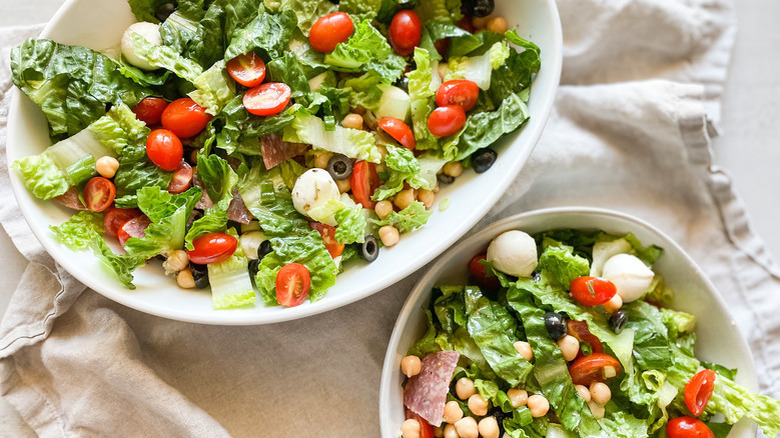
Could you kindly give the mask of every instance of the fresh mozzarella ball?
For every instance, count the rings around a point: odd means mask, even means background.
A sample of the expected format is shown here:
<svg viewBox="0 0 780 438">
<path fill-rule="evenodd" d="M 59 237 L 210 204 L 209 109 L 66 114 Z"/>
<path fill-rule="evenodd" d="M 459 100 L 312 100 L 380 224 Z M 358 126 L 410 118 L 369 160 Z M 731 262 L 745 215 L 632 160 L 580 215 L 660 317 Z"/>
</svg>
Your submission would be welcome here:
<svg viewBox="0 0 780 438">
<path fill-rule="evenodd" d="M 341 194 L 338 187 L 328 171 L 322 169 L 314 168 L 307 171 L 298 177 L 291 193 L 294 206 L 299 213 L 310 217 L 310 211 L 317 208 L 325 206 L 330 200 L 339 201 Z M 336 226 L 335 219 L 328 223 L 327 218 L 311 218 L 332 226 Z"/>
<path fill-rule="evenodd" d="M 617 254 L 608 259 L 603 266 L 602 277 L 614 283 L 616 287 L 617 292 L 625 303 L 634 301 L 642 297 L 650 286 L 654 277 L 654 272 L 648 267 L 636 256 L 628 254 Z"/>
<path fill-rule="evenodd" d="M 533 272 L 537 265 L 537 252 L 535 240 L 525 232 L 514 230 L 504 233 L 495 238 L 490 244 L 487 250 L 487 260 L 492 263 L 496 269 L 507 274 L 519 277 L 529 277 Z"/>
<path fill-rule="evenodd" d="M 157 68 L 136 55 L 133 49 L 133 41 L 132 34 L 137 33 L 150 43 L 159 46 L 163 44 L 159 31 L 159 25 L 147 22 L 139 22 L 131 25 L 124 31 L 121 41 L 121 50 L 122 54 L 128 63 L 143 70 L 154 70 Z"/>
</svg>

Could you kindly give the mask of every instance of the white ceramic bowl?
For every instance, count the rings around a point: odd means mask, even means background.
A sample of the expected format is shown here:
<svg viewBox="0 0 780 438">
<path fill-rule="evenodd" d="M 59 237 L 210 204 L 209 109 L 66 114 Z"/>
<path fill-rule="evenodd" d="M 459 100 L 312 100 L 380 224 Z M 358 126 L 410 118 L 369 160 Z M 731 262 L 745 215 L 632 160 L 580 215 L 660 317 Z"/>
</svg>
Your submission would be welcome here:
<svg viewBox="0 0 780 438">
<path fill-rule="evenodd" d="M 165 277 L 158 265 L 142 267 L 135 272 L 137 290 L 127 290 L 88 252 L 74 253 L 57 241 L 47 227 L 65 222 L 71 213 L 51 202 L 38 201 L 26 189 L 15 171 L 10 170 L 13 189 L 22 212 L 37 238 L 51 255 L 74 276 L 88 286 L 113 300 L 141 311 L 173 319 L 210 324 L 261 324 L 295 319 L 336 308 L 365 297 L 405 277 L 434 258 L 453 243 L 485 214 L 514 179 L 539 139 L 551 109 L 559 80 L 561 64 L 561 27 L 554 0 L 498 0 L 497 13 L 505 16 L 521 35 L 541 46 L 542 67 L 534 82 L 529 104 L 530 120 L 520 131 L 503 139 L 498 146 L 500 155 L 492 169 L 478 176 L 469 170 L 453 184 L 440 192 L 439 200 L 448 198 L 452 205 L 443 212 L 436 211 L 425 228 L 405 236 L 398 245 L 390 249 L 382 249 L 378 261 L 364 266 L 353 266 L 337 278 L 337 282 L 319 302 L 307 302 L 295 308 L 266 307 L 259 303 L 255 308 L 212 311 L 209 291 L 196 292 L 179 289 L 174 279 Z M 134 19 L 126 0 L 70 0 L 58 11 L 41 36 L 69 44 L 81 45 L 103 51 L 115 51 L 123 31 Z M 8 129 L 8 161 L 39 153 L 50 145 L 45 119 L 41 110 L 17 89 L 11 104 Z"/>
<path fill-rule="evenodd" d="M 737 382 L 753 391 L 757 390 L 757 380 L 751 353 L 728 312 L 724 301 L 702 271 L 680 247 L 662 232 L 639 219 L 607 210 L 584 208 L 556 208 L 529 212 L 506 218 L 494 223 L 457 245 L 441 256 L 414 288 L 401 310 L 388 345 L 381 377 L 379 412 L 383 438 L 397 438 L 404 415 L 402 382 L 406 379 L 400 371 L 400 362 L 412 344 L 425 333 L 426 319 L 422 308 L 427 308 L 433 286 L 449 284 L 466 284 L 468 272 L 465 268 L 471 257 L 485 249 L 493 238 L 505 231 L 517 229 L 533 234 L 548 230 L 565 228 L 584 229 L 596 229 L 619 235 L 631 232 L 645 245 L 655 244 L 663 248 L 663 255 L 654 263 L 654 270 L 663 275 L 666 284 L 677 292 L 672 308 L 688 312 L 697 316 L 696 335 L 696 354 L 700 359 L 738 369 Z M 756 425 L 747 421 L 736 424 L 729 437 L 755 437 Z"/>
</svg>

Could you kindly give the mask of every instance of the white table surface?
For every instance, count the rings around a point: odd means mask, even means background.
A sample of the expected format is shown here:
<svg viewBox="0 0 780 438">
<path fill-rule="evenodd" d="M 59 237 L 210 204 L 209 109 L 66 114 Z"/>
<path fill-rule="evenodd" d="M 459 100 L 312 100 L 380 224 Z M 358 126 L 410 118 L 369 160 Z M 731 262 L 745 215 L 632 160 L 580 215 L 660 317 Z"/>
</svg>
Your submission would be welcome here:
<svg viewBox="0 0 780 438">
<path fill-rule="evenodd" d="M 715 161 L 726 169 L 732 176 L 737 190 L 751 215 L 754 230 L 763 238 L 772 254 L 780 254 L 780 198 L 777 194 L 780 187 L 780 148 L 777 143 L 780 138 L 780 107 L 776 104 L 780 93 L 780 65 L 772 55 L 780 45 L 780 28 L 776 25 L 780 15 L 780 3 L 775 0 L 753 0 L 749 1 L 735 1 L 737 14 L 740 25 L 725 93 L 719 130 L 722 135 L 714 140 Z M 63 0 L 0 0 L 0 26 L 25 25 L 48 21 Z M 4 266 L 4 273 L 0 277 L 0 315 L 4 314 L 10 298 L 27 263 L 14 248 L 6 233 L 0 227 L 0 266 Z M 0 397 L 0 437 L 29 437 L 35 435 L 22 421 L 10 405 Z"/>
</svg>

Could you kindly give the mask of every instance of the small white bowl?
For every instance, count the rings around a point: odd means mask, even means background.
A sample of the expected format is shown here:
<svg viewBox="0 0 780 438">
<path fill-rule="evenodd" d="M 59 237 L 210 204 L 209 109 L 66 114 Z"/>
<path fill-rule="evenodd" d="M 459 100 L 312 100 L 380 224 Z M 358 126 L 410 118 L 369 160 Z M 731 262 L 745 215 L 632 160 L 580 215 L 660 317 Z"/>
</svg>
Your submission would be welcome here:
<svg viewBox="0 0 780 438">
<path fill-rule="evenodd" d="M 400 362 L 414 342 L 422 336 L 426 329 L 426 319 L 423 309 L 428 307 L 433 286 L 449 284 L 466 284 L 468 273 L 466 267 L 471 257 L 484 250 L 492 239 L 506 231 L 516 229 L 532 234 L 562 228 L 600 230 L 619 235 L 631 232 L 645 245 L 655 244 L 663 248 L 663 255 L 654 263 L 654 270 L 663 275 L 666 284 L 676 292 L 672 308 L 688 312 L 697 317 L 696 334 L 696 357 L 732 368 L 738 368 L 737 382 L 754 392 L 757 388 L 757 380 L 751 353 L 716 289 L 701 270 L 679 246 L 661 231 L 636 218 L 608 210 L 575 207 L 537 210 L 506 218 L 494 223 L 457 245 L 441 256 L 414 288 L 401 310 L 390 339 L 381 376 L 379 410 L 381 432 L 384 438 L 397 438 L 404 416 L 402 381 L 406 380 L 400 370 Z M 755 437 L 756 424 L 748 421 L 740 421 L 732 430 L 728 437 Z"/>
<path fill-rule="evenodd" d="M 159 264 L 139 268 L 135 274 L 136 291 L 125 289 L 90 252 L 72 252 L 59 242 L 47 227 L 65 222 L 72 213 L 52 203 L 38 200 L 26 190 L 16 171 L 10 169 L 12 187 L 21 210 L 36 237 L 57 262 L 84 284 L 113 300 L 137 310 L 168 318 L 199 323 L 233 325 L 270 323 L 290 320 L 334 309 L 370 295 L 406 277 L 441 253 L 483 217 L 515 178 L 539 139 L 552 107 L 560 76 L 562 45 L 560 22 L 554 0 L 498 0 L 496 12 L 505 17 L 521 36 L 535 42 L 542 50 L 542 67 L 534 82 L 529 103 L 530 120 L 521 130 L 502 139 L 497 146 L 499 157 L 492 169 L 480 175 L 468 170 L 454 184 L 441 190 L 437 200 L 449 199 L 450 207 L 443 212 L 434 207 L 435 212 L 426 226 L 403 237 L 396 247 L 381 250 L 378 261 L 360 266 L 353 266 L 338 277 L 336 283 L 319 302 L 307 302 L 295 308 L 265 307 L 261 302 L 251 309 L 212 310 L 209 291 L 180 290 L 174 279 L 165 277 Z M 123 31 L 135 20 L 126 0 L 69 0 L 58 12 L 42 33 L 43 38 L 115 53 Z M 10 108 L 7 151 L 9 164 L 20 158 L 42 152 L 50 143 L 43 111 L 16 89 Z"/>
</svg>

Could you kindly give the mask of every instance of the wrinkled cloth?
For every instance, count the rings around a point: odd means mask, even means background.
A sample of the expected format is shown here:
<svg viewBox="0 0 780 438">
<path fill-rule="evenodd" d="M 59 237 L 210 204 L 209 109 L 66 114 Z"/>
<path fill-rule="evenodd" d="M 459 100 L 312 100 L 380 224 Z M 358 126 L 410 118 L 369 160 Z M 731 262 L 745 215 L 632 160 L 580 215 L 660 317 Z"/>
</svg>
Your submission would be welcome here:
<svg viewBox="0 0 780 438">
<path fill-rule="evenodd" d="M 5 97 L 0 110 L 0 222 L 30 263 L 0 326 L 0 392 L 41 437 L 90 436 L 248 437 L 261 436 L 378 437 L 378 398 L 379 378 L 387 341 L 402 303 L 426 267 L 391 287 L 345 307 L 297 321 L 254 327 L 205 326 L 161 319 L 119 305 L 82 286 L 53 262 L 36 242 L 16 207 L 8 182 L 4 127 L 7 115 L 8 66 L 3 63 L 0 78 Z M 750 229 L 748 215 L 736 194 L 726 171 L 712 165 L 711 140 L 736 29 L 733 7 L 728 0 L 698 0 L 658 2 L 651 0 L 559 0 L 564 36 L 562 85 L 544 135 L 518 179 L 469 235 L 501 217 L 538 208 L 570 205 L 604 207 L 635 215 L 665 231 L 693 257 L 721 292 L 754 353 L 762 393 L 780 398 L 780 275 L 760 239 Z M 0 36 L 6 62 L 8 46 L 21 42 L 23 31 L 33 35 L 37 29 L 6 30 Z"/>
</svg>

